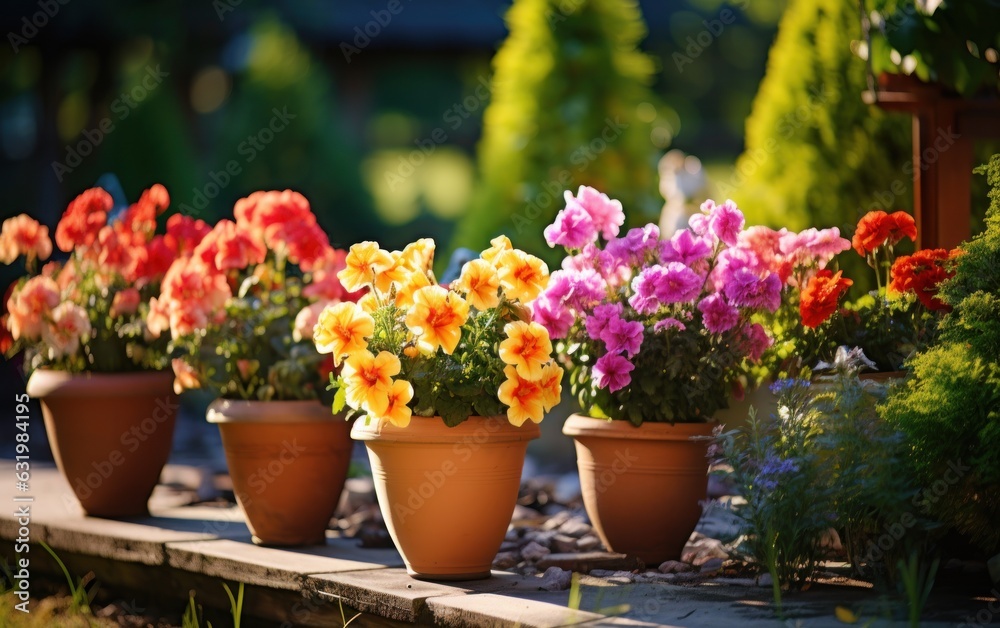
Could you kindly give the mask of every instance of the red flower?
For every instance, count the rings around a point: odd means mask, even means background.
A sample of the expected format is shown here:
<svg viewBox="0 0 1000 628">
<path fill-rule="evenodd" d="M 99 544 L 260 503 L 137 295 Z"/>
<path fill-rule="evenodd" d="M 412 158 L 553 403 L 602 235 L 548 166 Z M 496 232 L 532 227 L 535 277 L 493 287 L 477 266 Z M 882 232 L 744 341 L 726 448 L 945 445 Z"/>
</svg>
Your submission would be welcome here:
<svg viewBox="0 0 1000 628">
<path fill-rule="evenodd" d="M 179 257 L 190 255 L 211 229 L 203 220 L 197 220 L 183 214 L 175 214 L 168 219 L 166 227 L 165 244 Z"/>
<path fill-rule="evenodd" d="M 813 276 L 801 293 L 800 306 L 800 313 L 804 327 L 816 328 L 828 319 L 838 308 L 839 301 L 848 288 L 853 284 L 852 280 L 842 277 L 842 271 L 834 273 L 828 269 L 821 269 Z"/>
<path fill-rule="evenodd" d="M 957 249 L 950 251 L 943 249 L 923 249 L 910 256 L 902 256 L 896 260 L 891 269 L 891 281 L 888 287 L 889 291 L 898 294 L 913 293 L 924 306 L 933 311 L 952 309 L 937 297 L 941 283 L 955 274 L 952 262 L 961 252 Z"/>
<path fill-rule="evenodd" d="M 194 255 L 207 265 L 223 272 L 230 269 L 242 270 L 252 265 L 260 264 L 266 256 L 266 249 L 247 232 L 235 223 L 229 220 L 221 220 L 204 238 L 195 250 Z"/>
<path fill-rule="evenodd" d="M 126 271 L 125 275 L 127 280 L 141 286 L 162 278 L 170 267 L 175 258 L 175 253 L 166 243 L 165 236 L 160 235 L 153 238 L 149 243 L 133 249 L 133 263 Z"/>
<path fill-rule="evenodd" d="M 107 224 L 107 213 L 113 206 L 113 201 L 109 193 L 101 188 L 92 188 L 83 192 L 70 203 L 57 226 L 55 237 L 57 246 L 64 252 L 71 252 L 76 245 L 90 246 L 97 238 L 99 230 Z"/>
<path fill-rule="evenodd" d="M 283 248 L 290 262 L 299 266 L 303 271 L 308 272 L 312 271 L 322 263 L 330 247 L 328 237 L 317 223 L 288 222 L 273 232 L 273 239 L 278 246 Z"/>
<path fill-rule="evenodd" d="M 150 188 L 144 191 L 137 202 L 130 206 L 126 211 L 121 220 L 124 229 L 147 235 L 154 233 L 156 226 L 156 217 L 163 213 L 170 201 L 168 191 L 160 184 L 155 184 Z"/>
<path fill-rule="evenodd" d="M 237 201 L 234 210 L 236 222 L 240 227 L 248 231 L 271 250 L 275 250 L 286 244 L 285 233 L 287 226 L 297 223 L 299 227 L 316 225 L 316 220 L 305 197 L 296 191 L 286 190 L 282 191 L 259 191 Z"/>
<path fill-rule="evenodd" d="M 0 261 L 8 264 L 14 261 L 18 256 L 23 255 L 30 260 L 43 260 L 48 258 L 52 250 L 52 244 L 48 235 L 49 229 L 24 213 L 4 220 L 0 234 Z"/>
<path fill-rule="evenodd" d="M 908 237 L 915 242 L 917 233 L 914 219 L 904 211 L 899 211 L 889 214 L 883 211 L 872 211 L 865 215 L 859 222 L 852 240 L 852 245 L 859 255 L 864 256 L 887 244 L 895 245 L 904 237 Z"/>
</svg>

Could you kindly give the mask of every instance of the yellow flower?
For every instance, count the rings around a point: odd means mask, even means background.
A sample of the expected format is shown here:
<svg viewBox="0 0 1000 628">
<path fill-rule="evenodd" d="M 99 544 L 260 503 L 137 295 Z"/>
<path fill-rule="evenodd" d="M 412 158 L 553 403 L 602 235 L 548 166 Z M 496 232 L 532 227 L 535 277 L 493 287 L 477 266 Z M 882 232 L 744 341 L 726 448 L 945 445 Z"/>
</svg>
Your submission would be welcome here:
<svg viewBox="0 0 1000 628">
<path fill-rule="evenodd" d="M 415 271 L 409 272 L 403 282 L 397 288 L 395 304 L 401 308 L 410 308 L 413 304 L 413 296 L 416 291 L 422 288 L 432 285 L 431 281 L 423 271 Z"/>
<path fill-rule="evenodd" d="M 560 402 L 561 398 L 562 388 L 561 383 L 564 372 L 563 368 L 554 363 L 550 363 L 542 368 L 542 373 L 538 383 L 543 392 L 543 397 L 542 401 L 544 409 L 547 412 Z"/>
<path fill-rule="evenodd" d="M 409 270 L 426 273 L 431 271 L 435 252 L 435 243 L 433 239 L 429 238 L 422 238 L 406 246 L 401 254 L 402 265 Z"/>
<path fill-rule="evenodd" d="M 439 346 L 448 354 L 452 354 L 457 346 L 461 337 L 461 326 L 467 321 L 469 306 L 458 294 L 451 292 L 440 286 L 434 285 L 421 288 L 414 293 L 413 298 L 414 303 L 405 320 L 406 326 L 418 336 L 418 343 L 422 351 L 433 352 Z"/>
<path fill-rule="evenodd" d="M 498 289 L 500 284 L 497 270 L 488 261 L 481 259 L 476 259 L 465 264 L 460 277 L 455 285 L 456 289 L 466 293 L 466 298 L 472 306 L 481 311 L 494 307 L 499 303 Z"/>
<path fill-rule="evenodd" d="M 508 298 L 512 300 L 517 299 L 525 303 L 534 300 L 537 296 L 546 286 L 548 279 L 548 269 L 545 263 L 539 258 L 515 249 L 503 252 L 496 261 L 501 285 Z"/>
<path fill-rule="evenodd" d="M 498 257 L 505 252 L 513 249 L 511 242 L 507 236 L 501 235 L 491 240 L 491 247 L 481 253 L 481 258 L 491 264 L 497 266 Z"/>
<path fill-rule="evenodd" d="M 351 354 L 345 361 L 341 375 L 346 385 L 346 400 L 351 407 L 364 410 L 377 417 L 384 415 L 389 405 L 389 394 L 392 388 L 392 377 L 400 372 L 401 365 L 397 356 L 386 351 L 381 351 L 377 357 L 369 351 L 363 350 Z"/>
<path fill-rule="evenodd" d="M 374 319 L 354 303 L 342 302 L 328 307 L 321 312 L 313 331 L 313 339 L 318 351 L 323 354 L 332 353 L 335 364 L 339 364 L 342 356 L 365 350 L 368 345 L 366 338 L 374 333 Z"/>
<path fill-rule="evenodd" d="M 397 427 L 405 427 L 410 423 L 412 412 L 408 405 L 413 396 L 413 390 L 412 386 L 408 381 L 402 380 L 394 380 L 392 384 L 387 396 L 388 402 L 387 408 L 384 413 L 377 417 L 382 420 L 386 420 Z"/>
<path fill-rule="evenodd" d="M 401 253 L 397 252 L 390 253 L 392 264 L 387 268 L 377 271 L 375 277 L 374 286 L 377 291 L 383 294 L 388 294 L 393 285 L 399 285 L 404 282 L 409 274 L 402 262 Z"/>
<path fill-rule="evenodd" d="M 505 324 L 504 333 L 508 337 L 499 344 L 499 356 L 505 364 L 513 365 L 521 376 L 532 381 L 536 381 L 541 377 L 543 365 L 550 361 L 552 349 L 551 342 L 546 328 L 535 322 L 528 323 L 520 321 Z"/>
<path fill-rule="evenodd" d="M 345 261 L 346 267 L 336 275 L 347 292 L 353 292 L 372 285 L 378 273 L 387 270 L 393 266 L 393 258 L 389 253 L 379 248 L 376 242 L 366 241 L 352 245 Z"/>
<path fill-rule="evenodd" d="M 365 294 L 357 301 L 357 305 L 365 312 L 372 315 L 378 308 L 378 299 L 373 291 L 370 291 Z"/>
<path fill-rule="evenodd" d="M 522 378 L 517 372 L 515 367 L 508 365 L 504 370 L 507 380 L 499 387 L 498 394 L 499 400 L 508 406 L 507 416 L 510 423 L 519 427 L 528 419 L 538 424 L 544 416 L 543 400 L 547 397 L 538 383 Z"/>
</svg>

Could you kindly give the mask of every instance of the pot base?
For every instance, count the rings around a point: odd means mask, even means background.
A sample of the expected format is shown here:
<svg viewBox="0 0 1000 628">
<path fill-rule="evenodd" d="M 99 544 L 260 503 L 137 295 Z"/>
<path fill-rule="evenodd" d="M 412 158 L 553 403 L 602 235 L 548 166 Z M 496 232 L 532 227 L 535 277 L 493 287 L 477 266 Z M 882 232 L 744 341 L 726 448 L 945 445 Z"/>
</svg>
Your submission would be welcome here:
<svg viewBox="0 0 1000 628">
<path fill-rule="evenodd" d="M 482 580 L 490 578 L 492 574 L 490 571 L 460 574 L 433 574 L 418 572 L 411 569 L 407 568 L 408 575 L 415 579 L 425 581 L 465 581 Z"/>
<path fill-rule="evenodd" d="M 326 545 L 326 539 L 325 534 L 323 537 L 315 539 L 306 539 L 289 542 L 275 542 L 262 539 L 255 535 L 251 535 L 251 540 L 256 546 L 277 548 L 292 547 L 319 546 Z"/>
</svg>

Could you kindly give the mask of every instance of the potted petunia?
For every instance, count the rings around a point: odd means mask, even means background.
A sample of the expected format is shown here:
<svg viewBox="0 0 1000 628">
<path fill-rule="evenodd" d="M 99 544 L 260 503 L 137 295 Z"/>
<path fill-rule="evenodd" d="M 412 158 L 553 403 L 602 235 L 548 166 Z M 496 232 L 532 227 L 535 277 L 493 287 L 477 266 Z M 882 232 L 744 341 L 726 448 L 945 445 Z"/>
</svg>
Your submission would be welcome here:
<svg viewBox="0 0 1000 628">
<path fill-rule="evenodd" d="M 781 279 L 737 247 L 744 224 L 743 214 L 731 201 L 718 205 L 708 200 L 686 228 L 661 241 L 657 226 L 650 224 L 617 237 L 625 218 L 620 203 L 591 188 L 581 187 L 576 196 L 566 192 L 566 206 L 544 233 L 549 246 L 564 246 L 569 254 L 533 306 L 533 319 L 546 327 L 570 373 L 568 382 L 584 413 L 568 418 L 562 432 L 574 437 L 585 505 L 593 524 L 609 549 L 639 557 L 649 565 L 677 558 L 701 515 L 700 501 L 706 497 L 707 441 L 715 425 L 711 418 L 726 404 L 731 388 L 772 342 L 764 328 L 751 320 L 754 313 L 776 311 L 780 302 Z"/>
<path fill-rule="evenodd" d="M 144 321 L 150 296 L 158 292 L 160 280 L 178 252 L 166 235 L 155 235 L 157 218 L 169 204 L 168 192 L 159 183 L 146 190 L 134 204 L 117 208 L 111 195 L 102 188 L 87 189 L 69 204 L 55 230 L 55 244 L 68 257 L 36 267 L 53 253 L 47 228 L 25 214 L 6 220 L 0 233 L 0 256 L 7 265 L 24 256 L 29 274 L 10 288 L 4 323 L 14 341 L 7 355 L 23 350 L 26 370 L 31 372 L 26 392 L 41 400 L 46 431 L 58 466 L 88 515 L 119 517 L 146 514 L 148 500 L 170 453 L 177 405 L 167 364 L 165 343 L 152 340 Z"/>
<path fill-rule="evenodd" d="M 209 232 L 195 235 L 166 273 L 160 295 L 152 301 L 148 322 L 151 333 L 169 335 L 176 390 L 203 388 L 219 396 L 208 408 L 208 421 L 218 424 L 237 500 L 245 515 L 255 543 L 270 545 L 324 544 L 326 528 L 338 502 L 350 463 L 349 425 L 332 417 L 322 401 L 332 362 L 315 351 L 311 336 L 319 312 L 328 305 L 350 297 L 335 276 L 343 264 L 344 252 L 332 248 L 305 198 L 296 191 L 254 192 L 235 204 L 235 220 L 222 219 Z"/>
<path fill-rule="evenodd" d="M 506 237 L 498 237 L 480 257 L 465 264 L 458 279 L 449 286 L 439 285 L 432 271 L 434 241 L 420 240 L 399 251 L 387 252 L 371 241 L 352 246 L 339 277 L 348 290 L 368 290 L 358 303 L 340 303 L 323 309 L 313 335 L 318 349 L 331 355 L 341 371 L 330 379 L 336 391 L 333 412 L 346 407 L 366 417 L 356 421 L 351 435 L 368 447 L 379 502 L 391 536 L 412 577 L 436 580 L 485 579 L 506 532 L 516 500 L 528 440 L 539 437 L 537 424 L 560 397 L 563 370 L 553 362 L 547 329 L 532 321 L 526 305 L 545 287 L 549 271 L 540 259 L 513 248 Z"/>
</svg>

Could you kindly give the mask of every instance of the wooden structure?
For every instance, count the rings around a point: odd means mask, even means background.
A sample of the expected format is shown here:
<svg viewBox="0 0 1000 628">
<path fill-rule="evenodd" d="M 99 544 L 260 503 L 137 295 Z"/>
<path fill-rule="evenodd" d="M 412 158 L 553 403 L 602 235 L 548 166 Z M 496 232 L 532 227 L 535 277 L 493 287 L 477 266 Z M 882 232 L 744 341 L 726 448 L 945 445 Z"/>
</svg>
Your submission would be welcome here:
<svg viewBox="0 0 1000 628">
<path fill-rule="evenodd" d="M 864 101 L 890 111 L 902 111 L 910 113 L 913 119 L 913 157 L 911 167 L 914 185 L 914 213 L 918 229 L 918 246 L 924 248 L 952 248 L 971 237 L 971 189 L 972 171 L 975 166 L 973 153 L 976 140 L 1000 137 L 1000 94 L 968 99 L 947 92 L 937 85 L 924 83 L 912 76 L 883 74 L 879 79 L 877 89 L 865 92 Z"/>
</svg>

